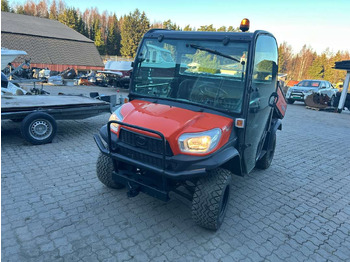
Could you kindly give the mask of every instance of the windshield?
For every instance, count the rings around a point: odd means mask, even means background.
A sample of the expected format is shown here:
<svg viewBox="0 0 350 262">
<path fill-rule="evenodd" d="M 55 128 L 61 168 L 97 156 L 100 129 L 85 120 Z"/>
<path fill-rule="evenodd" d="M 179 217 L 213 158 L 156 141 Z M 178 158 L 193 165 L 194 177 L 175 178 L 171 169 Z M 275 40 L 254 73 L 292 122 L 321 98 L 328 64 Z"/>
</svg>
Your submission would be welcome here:
<svg viewBox="0 0 350 262">
<path fill-rule="evenodd" d="M 188 103 L 216 109 L 227 112 L 239 113 L 241 109 L 245 81 L 246 61 L 248 53 L 248 43 L 236 42 L 230 42 L 224 46 L 222 41 L 167 40 L 160 42 L 156 39 L 147 39 L 143 42 L 135 62 L 136 66 L 133 75 L 132 94 L 145 97 L 166 99 Z"/>
<path fill-rule="evenodd" d="M 301 82 L 297 84 L 297 86 L 306 87 L 311 87 L 316 88 L 320 86 L 320 81 L 301 81 Z"/>
</svg>

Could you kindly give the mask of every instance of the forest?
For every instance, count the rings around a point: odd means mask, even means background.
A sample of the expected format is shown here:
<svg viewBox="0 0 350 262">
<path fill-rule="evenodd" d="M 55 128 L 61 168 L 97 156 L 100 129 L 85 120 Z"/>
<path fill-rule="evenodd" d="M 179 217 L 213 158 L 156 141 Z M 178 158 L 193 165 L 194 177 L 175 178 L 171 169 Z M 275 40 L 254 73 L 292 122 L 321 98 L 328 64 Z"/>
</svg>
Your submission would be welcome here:
<svg viewBox="0 0 350 262">
<path fill-rule="evenodd" d="M 188 25 L 182 28 L 170 20 L 156 22 L 151 24 L 149 19 L 145 13 L 137 9 L 126 15 L 117 16 L 116 12 L 110 12 L 106 10 L 100 13 L 97 8 L 93 8 L 81 10 L 66 5 L 63 0 L 54 0 L 50 1 L 44 0 L 38 1 L 28 0 L 22 5 L 17 4 L 11 5 L 8 0 L 1 0 L 1 10 L 7 12 L 28 15 L 57 20 L 62 23 L 82 34 L 93 41 L 98 50 L 101 55 L 120 56 L 127 58 L 134 58 L 138 44 L 145 32 L 152 28 L 159 28 L 175 30 L 192 31 L 220 31 L 229 32 L 238 31 L 238 28 L 231 25 L 223 26 L 216 28 L 212 25 L 205 25 L 195 28 Z M 338 50 L 335 54 L 328 49 L 319 54 L 316 53 L 311 46 L 305 44 L 298 53 L 294 53 L 291 46 L 284 42 L 279 45 L 279 73 L 287 74 L 287 80 L 318 79 L 323 79 L 335 84 L 345 78 L 346 71 L 333 70 L 335 61 L 350 60 L 350 52 Z"/>
</svg>

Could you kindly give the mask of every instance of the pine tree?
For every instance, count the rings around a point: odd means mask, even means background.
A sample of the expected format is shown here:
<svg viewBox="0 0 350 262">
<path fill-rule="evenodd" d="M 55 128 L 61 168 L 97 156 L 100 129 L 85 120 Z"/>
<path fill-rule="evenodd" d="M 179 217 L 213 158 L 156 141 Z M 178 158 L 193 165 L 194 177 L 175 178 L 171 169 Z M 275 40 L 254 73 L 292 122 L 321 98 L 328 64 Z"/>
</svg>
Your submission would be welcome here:
<svg viewBox="0 0 350 262">
<path fill-rule="evenodd" d="M 96 28 L 95 31 L 96 29 L 95 33 L 96 32 L 94 41 L 95 45 L 96 46 L 98 50 L 101 55 L 105 54 L 105 46 L 102 36 L 101 28 Z"/>
<path fill-rule="evenodd" d="M 209 25 L 210 26 L 206 25 L 202 26 L 196 31 L 216 31 L 216 30 L 213 26 L 213 24 Z"/>
<path fill-rule="evenodd" d="M 149 21 L 144 12 L 141 14 L 137 8 L 134 12 L 124 17 L 121 29 L 121 55 L 128 57 L 134 57 L 136 53 L 138 45 L 144 34 L 149 30 L 150 26 Z"/>
<path fill-rule="evenodd" d="M 163 29 L 174 30 L 180 30 L 179 25 L 178 27 L 175 22 L 174 24 L 170 19 L 168 20 L 163 22 L 163 27 L 162 27 Z"/>
<path fill-rule="evenodd" d="M 50 6 L 49 17 L 50 19 L 57 20 L 58 18 L 57 5 L 55 0 L 53 0 Z"/>
<path fill-rule="evenodd" d="M 282 42 L 284 43 L 280 44 L 279 49 L 278 47 L 279 58 L 278 62 L 279 70 L 280 73 L 285 73 L 287 72 L 289 68 L 287 67 L 290 65 L 292 58 L 292 48 L 286 42 Z"/>
<path fill-rule="evenodd" d="M 9 5 L 8 0 L 1 0 L 1 11 L 8 12 L 12 11 L 11 10 Z"/>
<path fill-rule="evenodd" d="M 115 14 L 114 13 L 112 17 L 111 15 L 108 20 L 107 38 L 106 43 L 106 53 L 109 55 L 118 55 L 120 51 L 120 35 L 119 24 L 117 18 Z"/>
<path fill-rule="evenodd" d="M 227 31 L 226 26 L 222 26 L 216 30 L 219 32 L 226 32 Z"/>
<path fill-rule="evenodd" d="M 186 25 L 183 29 L 183 31 L 196 31 L 190 27 L 190 25 Z"/>
</svg>

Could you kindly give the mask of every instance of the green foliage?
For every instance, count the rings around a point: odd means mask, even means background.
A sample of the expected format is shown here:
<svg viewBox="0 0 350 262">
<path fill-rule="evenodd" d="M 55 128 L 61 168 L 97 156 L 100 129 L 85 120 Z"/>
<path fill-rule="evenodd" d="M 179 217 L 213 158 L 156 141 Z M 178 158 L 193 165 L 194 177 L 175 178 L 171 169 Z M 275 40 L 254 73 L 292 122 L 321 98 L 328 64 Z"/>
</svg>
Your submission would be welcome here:
<svg viewBox="0 0 350 262">
<path fill-rule="evenodd" d="M 97 28 L 96 31 L 94 42 L 100 54 L 105 54 L 105 46 L 104 42 L 102 38 L 102 35 L 101 28 Z"/>
<path fill-rule="evenodd" d="M 206 25 L 202 26 L 196 31 L 216 31 L 216 30 L 213 26 L 213 24 L 209 25 L 210 26 Z"/>
<path fill-rule="evenodd" d="M 163 29 L 174 30 L 178 30 L 179 32 L 180 28 L 180 27 L 175 24 L 177 23 L 172 23 L 172 22 L 169 18 L 169 20 L 163 22 Z"/>
<path fill-rule="evenodd" d="M 272 72 L 273 70 L 273 61 L 268 60 L 264 60 L 260 62 L 257 65 L 257 71 L 262 72 Z"/>
<path fill-rule="evenodd" d="M 11 10 L 9 5 L 8 0 L 1 0 L 1 11 L 8 12 L 12 11 Z"/>
<path fill-rule="evenodd" d="M 129 13 L 129 15 L 125 16 L 123 20 L 123 24 L 121 28 L 121 55 L 128 57 L 134 57 L 136 53 L 138 45 L 142 38 L 145 33 L 149 30 L 150 26 L 149 21 L 144 12 L 141 14 L 137 8 L 133 13 Z"/>
<path fill-rule="evenodd" d="M 190 27 L 190 25 L 186 25 L 183 29 L 183 31 L 196 31 Z"/>
<path fill-rule="evenodd" d="M 58 21 L 77 31 L 78 31 L 78 20 L 79 20 L 77 12 L 74 8 L 67 8 L 69 9 L 65 9 L 63 13 L 59 15 L 58 16 Z"/>
<path fill-rule="evenodd" d="M 194 55 L 193 58 L 193 62 L 199 64 L 198 68 L 198 72 L 208 73 L 213 74 L 218 73 L 221 71 L 217 68 L 219 67 L 219 63 L 217 58 L 216 55 L 208 54 L 207 52 L 198 50 Z"/>
<path fill-rule="evenodd" d="M 116 15 L 114 14 L 110 19 L 108 26 L 107 34 L 106 47 L 106 54 L 111 55 L 119 55 L 120 45 L 120 30 L 118 25 L 118 21 Z"/>
<path fill-rule="evenodd" d="M 308 69 L 308 73 L 311 79 L 324 79 L 325 73 L 325 66 L 327 62 L 327 58 L 325 54 L 321 54 L 323 55 L 316 57 L 312 64 Z"/>
<path fill-rule="evenodd" d="M 239 27 L 234 28 L 233 26 L 229 26 L 227 30 L 227 32 L 240 32 L 240 31 Z"/>
<path fill-rule="evenodd" d="M 49 15 L 49 19 L 58 20 L 58 18 L 57 5 L 55 0 L 53 0 L 50 6 Z"/>
<path fill-rule="evenodd" d="M 288 43 L 284 42 L 279 46 L 278 50 L 279 56 L 278 64 L 279 66 L 279 73 L 283 73 L 287 72 L 288 68 L 289 63 L 290 64 L 292 57 L 292 47 L 286 44 Z"/>
<path fill-rule="evenodd" d="M 226 32 L 227 31 L 226 26 L 223 26 L 219 28 L 215 31 L 222 32 Z"/>
</svg>

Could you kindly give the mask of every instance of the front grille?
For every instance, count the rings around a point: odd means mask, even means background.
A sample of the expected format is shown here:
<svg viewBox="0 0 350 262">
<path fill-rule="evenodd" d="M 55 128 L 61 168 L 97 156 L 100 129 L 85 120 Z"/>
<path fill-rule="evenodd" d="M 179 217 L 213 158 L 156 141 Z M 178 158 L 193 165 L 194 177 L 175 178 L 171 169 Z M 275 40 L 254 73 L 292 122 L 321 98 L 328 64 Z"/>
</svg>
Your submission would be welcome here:
<svg viewBox="0 0 350 262">
<path fill-rule="evenodd" d="M 138 148 L 143 149 L 151 153 L 162 155 L 163 155 L 163 149 L 164 147 L 162 139 L 148 136 L 128 130 L 121 128 L 119 136 L 119 140 L 124 143 L 135 148 Z M 166 156 L 173 156 L 172 151 L 167 141 L 166 144 Z"/>
<path fill-rule="evenodd" d="M 162 158 L 160 158 L 152 156 L 145 154 L 139 152 L 128 148 L 120 147 L 119 149 L 119 153 L 129 158 L 134 160 L 139 161 L 146 164 L 160 168 L 163 168 L 163 162 Z"/>
</svg>

